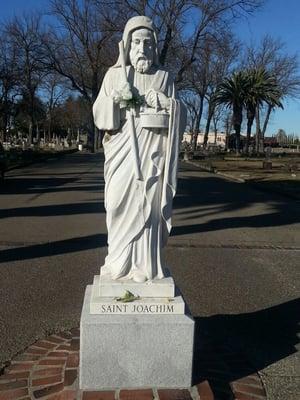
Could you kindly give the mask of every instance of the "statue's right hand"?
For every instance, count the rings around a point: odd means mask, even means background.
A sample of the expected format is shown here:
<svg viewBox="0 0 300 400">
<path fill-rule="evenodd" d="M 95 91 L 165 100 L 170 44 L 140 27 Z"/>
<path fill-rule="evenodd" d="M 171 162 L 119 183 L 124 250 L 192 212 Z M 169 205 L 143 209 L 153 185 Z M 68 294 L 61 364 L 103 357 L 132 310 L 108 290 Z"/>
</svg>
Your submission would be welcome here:
<svg viewBox="0 0 300 400">
<path fill-rule="evenodd" d="M 113 89 L 111 94 L 111 98 L 112 96 L 114 102 L 119 104 L 120 103 L 123 101 L 126 101 L 132 99 L 132 93 L 130 89 L 130 85 L 127 83 L 125 83 L 122 85 L 117 89 Z"/>
<path fill-rule="evenodd" d="M 120 91 L 119 91 L 115 89 L 113 89 L 111 93 L 111 96 L 114 102 L 114 103 L 119 104 L 122 100 Z"/>
</svg>

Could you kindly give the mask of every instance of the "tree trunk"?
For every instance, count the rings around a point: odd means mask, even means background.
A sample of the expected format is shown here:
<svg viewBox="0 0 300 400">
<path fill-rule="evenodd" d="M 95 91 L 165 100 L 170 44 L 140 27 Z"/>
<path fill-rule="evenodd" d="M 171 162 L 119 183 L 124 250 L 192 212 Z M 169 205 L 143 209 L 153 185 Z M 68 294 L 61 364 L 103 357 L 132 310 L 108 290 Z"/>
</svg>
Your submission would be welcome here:
<svg viewBox="0 0 300 400">
<path fill-rule="evenodd" d="M 207 146 L 209 132 L 212 116 L 213 118 L 213 106 L 212 108 L 209 104 L 208 116 L 205 131 L 203 145 L 204 148 L 208 147 Z"/>
<path fill-rule="evenodd" d="M 33 127 L 32 122 L 30 119 L 28 130 L 28 137 L 29 147 L 33 142 Z"/>
<path fill-rule="evenodd" d="M 240 152 L 240 134 L 242 122 L 243 114 L 242 115 L 243 110 L 241 106 L 238 104 L 234 104 L 233 107 L 233 124 L 235 132 L 236 152 L 237 156 Z"/>
<path fill-rule="evenodd" d="M 51 136 L 52 124 L 52 120 L 51 115 L 49 115 L 48 124 L 47 142 L 49 143 L 51 140 L 51 138 L 52 134 Z M 45 144 L 46 142 L 46 137 L 45 139 Z"/>
<path fill-rule="evenodd" d="M 166 65 L 165 64 L 166 59 L 170 43 L 172 39 L 172 30 L 171 26 L 167 25 L 167 28 L 163 44 L 163 47 L 160 54 L 159 61 L 162 66 Z"/>
<path fill-rule="evenodd" d="M 263 126 L 262 133 L 262 139 L 264 139 L 267 127 L 273 107 L 270 105 L 268 105 L 267 113 L 265 119 Z"/>
<path fill-rule="evenodd" d="M 9 104 L 7 94 L 4 95 L 3 108 L 3 126 L 2 137 L 2 141 L 5 142 L 7 141 L 7 131 L 9 116 Z"/>
<path fill-rule="evenodd" d="M 216 146 L 217 142 L 217 131 L 218 133 L 217 128 L 215 125 L 214 130 L 214 143 Z"/>
<path fill-rule="evenodd" d="M 240 136 L 241 126 L 240 124 L 236 124 L 234 125 L 235 133 L 236 150 L 236 151 L 237 156 L 240 152 Z"/>
<path fill-rule="evenodd" d="M 251 134 L 253 122 L 255 117 L 255 113 L 248 111 L 247 116 L 247 130 L 246 141 L 245 150 L 246 154 L 249 154 L 249 145 L 251 138 Z"/>
<path fill-rule="evenodd" d="M 218 124 L 216 119 L 214 118 L 213 118 L 214 134 L 214 143 L 216 146 L 217 142 L 217 138 L 218 128 L 217 124 Z"/>
<path fill-rule="evenodd" d="M 247 133 L 246 137 L 245 152 L 248 156 L 249 153 L 249 144 L 251 136 L 251 133 L 252 123 L 249 118 L 247 121 Z"/>
<path fill-rule="evenodd" d="M 200 103 L 199 110 L 196 121 L 194 135 L 193 147 L 193 151 L 195 151 L 197 148 L 197 144 L 198 134 L 200 131 L 200 125 L 203 111 L 204 101 L 204 96 L 199 96 L 200 98 Z"/>
<path fill-rule="evenodd" d="M 233 122 L 232 115 L 229 119 L 229 115 L 226 119 L 225 126 L 225 135 L 226 133 L 225 141 L 225 151 L 227 151 L 229 146 L 229 141 L 230 133 L 232 129 Z"/>
<path fill-rule="evenodd" d="M 260 113 L 259 106 L 257 106 L 255 115 L 256 125 L 256 152 L 259 153 L 260 153 L 261 149 L 261 137 L 260 120 Z"/>
<path fill-rule="evenodd" d="M 31 90 L 29 94 L 30 96 L 30 120 L 31 134 L 28 136 L 32 137 L 30 139 L 30 144 L 34 143 L 33 142 L 33 137 L 35 121 L 34 114 L 34 99 L 35 91 L 33 90 Z"/>
<path fill-rule="evenodd" d="M 37 143 L 39 146 L 40 142 L 40 132 L 39 127 L 37 122 L 36 127 L 36 133 Z"/>
<path fill-rule="evenodd" d="M 208 116 L 206 125 L 205 130 L 203 142 L 203 147 L 205 148 L 207 147 L 209 132 L 211 120 L 211 116 Z"/>
</svg>

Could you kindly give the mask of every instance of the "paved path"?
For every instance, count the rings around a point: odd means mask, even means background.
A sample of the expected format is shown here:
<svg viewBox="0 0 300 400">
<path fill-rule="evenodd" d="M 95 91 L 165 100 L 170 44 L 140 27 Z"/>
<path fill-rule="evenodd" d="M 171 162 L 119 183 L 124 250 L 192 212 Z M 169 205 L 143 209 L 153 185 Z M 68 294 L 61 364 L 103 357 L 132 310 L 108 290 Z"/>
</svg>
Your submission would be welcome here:
<svg viewBox="0 0 300 400">
<path fill-rule="evenodd" d="M 242 184 L 231 182 L 193 167 L 182 165 L 180 171 L 179 189 L 174 208 L 174 227 L 167 251 L 169 266 L 189 305 L 197 323 L 197 337 L 206 336 L 216 346 L 227 346 L 245 354 L 253 369 L 261 371 L 269 399 L 297 400 L 300 396 L 299 322 L 300 256 L 299 203 L 273 194 L 263 193 Z M 0 313 L 0 361 L 4 362 L 39 338 L 63 330 L 78 326 L 84 290 L 103 261 L 106 249 L 105 220 L 103 205 L 103 163 L 101 154 L 94 155 L 79 153 L 8 173 L 5 185 L 0 188 L 0 293 L 2 305 Z M 239 379 L 245 372 L 236 370 L 234 379 Z"/>
</svg>

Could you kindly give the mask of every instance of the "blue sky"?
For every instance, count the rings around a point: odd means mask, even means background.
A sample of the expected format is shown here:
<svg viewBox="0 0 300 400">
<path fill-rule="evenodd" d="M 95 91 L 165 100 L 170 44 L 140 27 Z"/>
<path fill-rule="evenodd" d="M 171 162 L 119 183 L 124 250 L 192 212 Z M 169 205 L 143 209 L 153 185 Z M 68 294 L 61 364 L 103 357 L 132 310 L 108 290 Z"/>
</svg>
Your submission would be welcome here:
<svg viewBox="0 0 300 400">
<path fill-rule="evenodd" d="M 268 0 L 261 10 L 257 11 L 254 15 L 247 20 L 240 21 L 235 31 L 238 37 L 244 42 L 250 43 L 251 41 L 258 42 L 264 35 L 268 34 L 275 38 L 281 39 L 286 45 L 286 52 L 289 54 L 297 54 L 300 62 L 300 25 L 299 21 L 300 11 L 300 0 Z M 275 133 L 281 128 L 285 130 L 288 134 L 294 133 L 300 136 L 300 93 L 299 100 L 287 100 L 284 104 L 284 110 L 278 109 L 273 114 L 267 130 L 268 135 Z"/>
<path fill-rule="evenodd" d="M 29 12 L 33 9 L 37 9 L 38 8 L 42 10 L 45 10 L 49 3 L 49 1 L 47 0 L 0 0 L 1 7 L 0 8 L 0 19 L 13 17 L 14 15 L 18 15 L 23 12 Z"/>
<path fill-rule="evenodd" d="M 252 41 L 259 41 L 265 34 L 269 34 L 274 37 L 279 38 L 286 43 L 286 51 L 290 54 L 298 53 L 300 62 L 300 0 L 268 0 L 263 7 L 247 20 L 243 19 L 238 22 L 235 29 L 236 34 L 241 40 L 249 43 Z M 267 133 L 270 135 L 277 132 L 279 128 L 285 129 L 288 134 L 293 133 L 300 135 L 300 99 L 298 100 L 288 100 L 284 105 L 284 110 L 276 110 L 271 119 Z M 42 10 L 46 10 L 49 0 L 0 0 L 1 4 L 0 13 L 0 20 L 24 12 L 38 8 Z"/>
</svg>

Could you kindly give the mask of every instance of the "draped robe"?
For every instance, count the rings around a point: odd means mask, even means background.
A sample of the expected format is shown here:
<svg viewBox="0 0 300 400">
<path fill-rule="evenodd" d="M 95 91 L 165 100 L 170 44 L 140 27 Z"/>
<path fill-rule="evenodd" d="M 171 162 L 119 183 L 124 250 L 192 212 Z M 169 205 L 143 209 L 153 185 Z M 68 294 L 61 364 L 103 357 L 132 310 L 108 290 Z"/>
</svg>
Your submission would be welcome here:
<svg viewBox="0 0 300 400">
<path fill-rule="evenodd" d="M 126 116 L 126 111 L 113 101 L 111 94 L 114 89 L 119 89 L 121 78 L 121 68 L 113 67 L 108 70 L 93 108 L 95 123 L 98 128 L 109 132 L 105 136 L 103 142 L 105 157 L 104 173 L 105 185 L 105 199 L 106 219 L 108 234 L 108 254 L 101 269 L 101 274 L 108 274 L 113 279 L 132 279 L 135 273 L 142 274 L 147 280 L 164 278 L 163 272 L 164 264 L 162 254 L 162 249 L 165 245 L 171 228 L 172 201 L 176 190 L 176 180 L 178 157 L 179 138 L 184 124 L 184 118 L 180 118 L 180 102 L 174 98 L 174 86 L 173 81 L 168 72 L 160 69 L 154 69 L 149 73 L 138 73 L 130 65 L 127 69 L 128 80 L 133 93 L 142 96 L 151 88 L 164 94 L 171 99 L 169 129 L 159 129 L 155 128 L 147 129 L 142 127 L 139 114 L 140 110 L 137 106 L 134 119 L 142 181 L 136 180 L 134 172 L 129 126 Z"/>
</svg>

